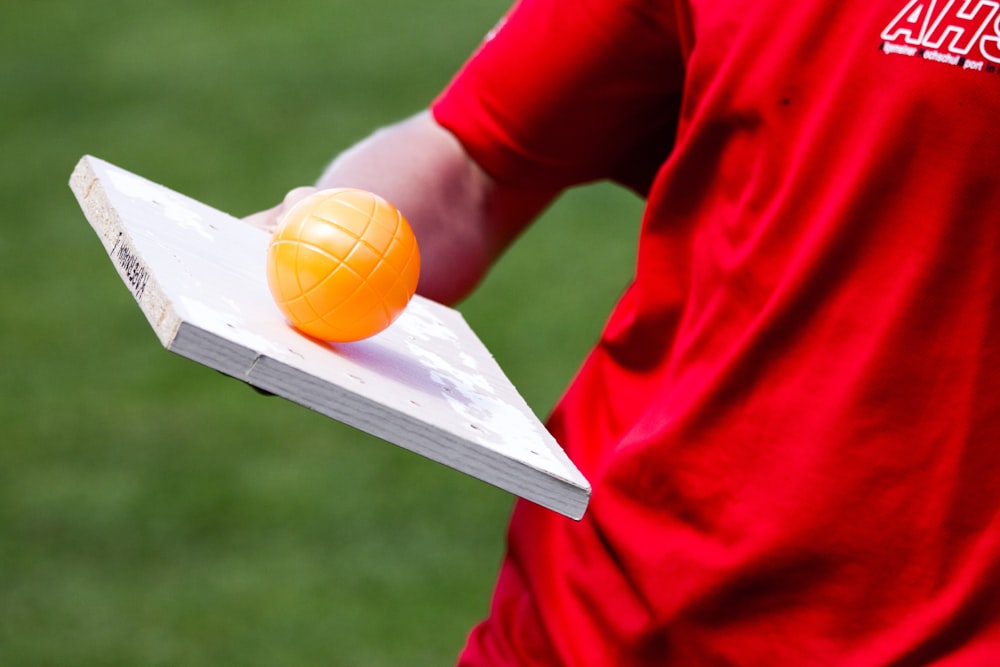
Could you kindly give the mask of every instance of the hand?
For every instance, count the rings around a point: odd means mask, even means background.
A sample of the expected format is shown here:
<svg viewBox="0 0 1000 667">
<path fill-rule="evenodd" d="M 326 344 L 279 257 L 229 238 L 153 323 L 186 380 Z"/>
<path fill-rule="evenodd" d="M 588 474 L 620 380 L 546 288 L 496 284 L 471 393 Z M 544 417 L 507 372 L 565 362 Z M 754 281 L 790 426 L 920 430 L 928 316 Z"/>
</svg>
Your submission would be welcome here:
<svg viewBox="0 0 1000 667">
<path fill-rule="evenodd" d="M 301 200 L 317 191 L 317 187 L 307 186 L 295 188 L 288 192 L 280 204 L 272 208 L 249 215 L 242 220 L 247 223 L 271 233 L 275 231 L 289 209 Z"/>
</svg>

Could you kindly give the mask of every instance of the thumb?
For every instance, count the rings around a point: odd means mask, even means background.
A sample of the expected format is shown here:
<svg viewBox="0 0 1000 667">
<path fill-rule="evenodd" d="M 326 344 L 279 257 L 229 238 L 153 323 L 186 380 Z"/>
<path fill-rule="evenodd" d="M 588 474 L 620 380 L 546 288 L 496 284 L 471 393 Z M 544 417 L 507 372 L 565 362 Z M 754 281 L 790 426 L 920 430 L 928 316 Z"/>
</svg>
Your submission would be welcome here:
<svg viewBox="0 0 1000 667">
<path fill-rule="evenodd" d="M 286 194 L 282 202 L 274 207 L 246 216 L 243 220 L 247 223 L 269 232 L 274 232 L 277 228 L 287 212 L 298 202 L 317 191 L 316 187 L 309 186 L 295 187 Z"/>
</svg>

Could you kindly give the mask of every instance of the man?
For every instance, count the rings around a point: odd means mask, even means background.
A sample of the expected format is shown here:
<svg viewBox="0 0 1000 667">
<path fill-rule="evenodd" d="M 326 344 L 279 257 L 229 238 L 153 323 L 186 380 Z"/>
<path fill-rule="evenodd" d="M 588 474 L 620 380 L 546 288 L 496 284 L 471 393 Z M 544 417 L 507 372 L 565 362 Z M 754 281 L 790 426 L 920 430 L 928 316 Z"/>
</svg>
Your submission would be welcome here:
<svg viewBox="0 0 1000 667">
<path fill-rule="evenodd" d="M 316 185 L 366 187 L 394 201 L 415 226 L 423 257 L 422 293 L 449 303 L 463 297 L 520 231 L 568 186 L 610 178 L 647 196 L 635 279 L 548 425 L 595 488 L 588 514 L 577 523 L 523 502 L 516 507 L 490 617 L 474 630 L 460 660 L 463 666 L 507 665 L 976 666 L 1000 664 L 1000 192 L 997 181 L 1000 41 L 998 4 L 990 1 L 844 0 L 835 4 L 680 0 L 521 0 L 427 111 L 376 133 L 335 160 Z M 254 219 L 267 227 L 281 213 L 281 206 Z"/>
</svg>

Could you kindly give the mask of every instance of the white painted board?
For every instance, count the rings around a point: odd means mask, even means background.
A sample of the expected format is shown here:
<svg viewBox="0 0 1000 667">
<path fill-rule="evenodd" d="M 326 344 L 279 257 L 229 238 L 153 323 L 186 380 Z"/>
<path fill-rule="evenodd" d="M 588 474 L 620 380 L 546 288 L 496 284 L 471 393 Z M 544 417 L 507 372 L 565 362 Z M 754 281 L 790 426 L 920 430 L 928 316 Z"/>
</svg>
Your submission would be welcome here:
<svg viewBox="0 0 1000 667">
<path fill-rule="evenodd" d="M 496 361 L 457 311 L 417 295 L 396 322 L 379 334 L 356 343 L 328 344 L 300 335 L 286 323 L 268 292 L 264 267 L 269 234 L 238 219 L 94 157 L 84 155 L 71 175 L 70 186 L 117 270 L 164 347 L 176 353 L 484 481 L 574 519 L 583 517 L 591 488 L 500 369 Z"/>
</svg>

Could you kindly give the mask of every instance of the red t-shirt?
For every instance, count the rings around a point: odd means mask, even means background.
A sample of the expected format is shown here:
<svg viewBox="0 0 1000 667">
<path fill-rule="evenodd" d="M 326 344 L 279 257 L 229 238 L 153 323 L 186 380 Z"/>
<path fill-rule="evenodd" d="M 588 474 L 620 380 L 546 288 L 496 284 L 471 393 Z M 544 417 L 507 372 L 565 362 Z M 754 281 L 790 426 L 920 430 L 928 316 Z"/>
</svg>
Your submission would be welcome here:
<svg viewBox="0 0 1000 667">
<path fill-rule="evenodd" d="M 647 194 L 635 279 L 550 421 L 552 431 L 594 486 L 588 514 L 577 523 L 523 501 L 517 505 L 489 618 L 471 633 L 461 665 L 684 666 L 1000 666 L 1000 13 L 996 1 L 844 0 L 837 2 L 576 0 L 523 0 L 432 106 L 437 119 L 459 137 L 478 162 L 498 179 L 518 185 L 569 186 L 593 179 L 613 178 Z"/>
</svg>

